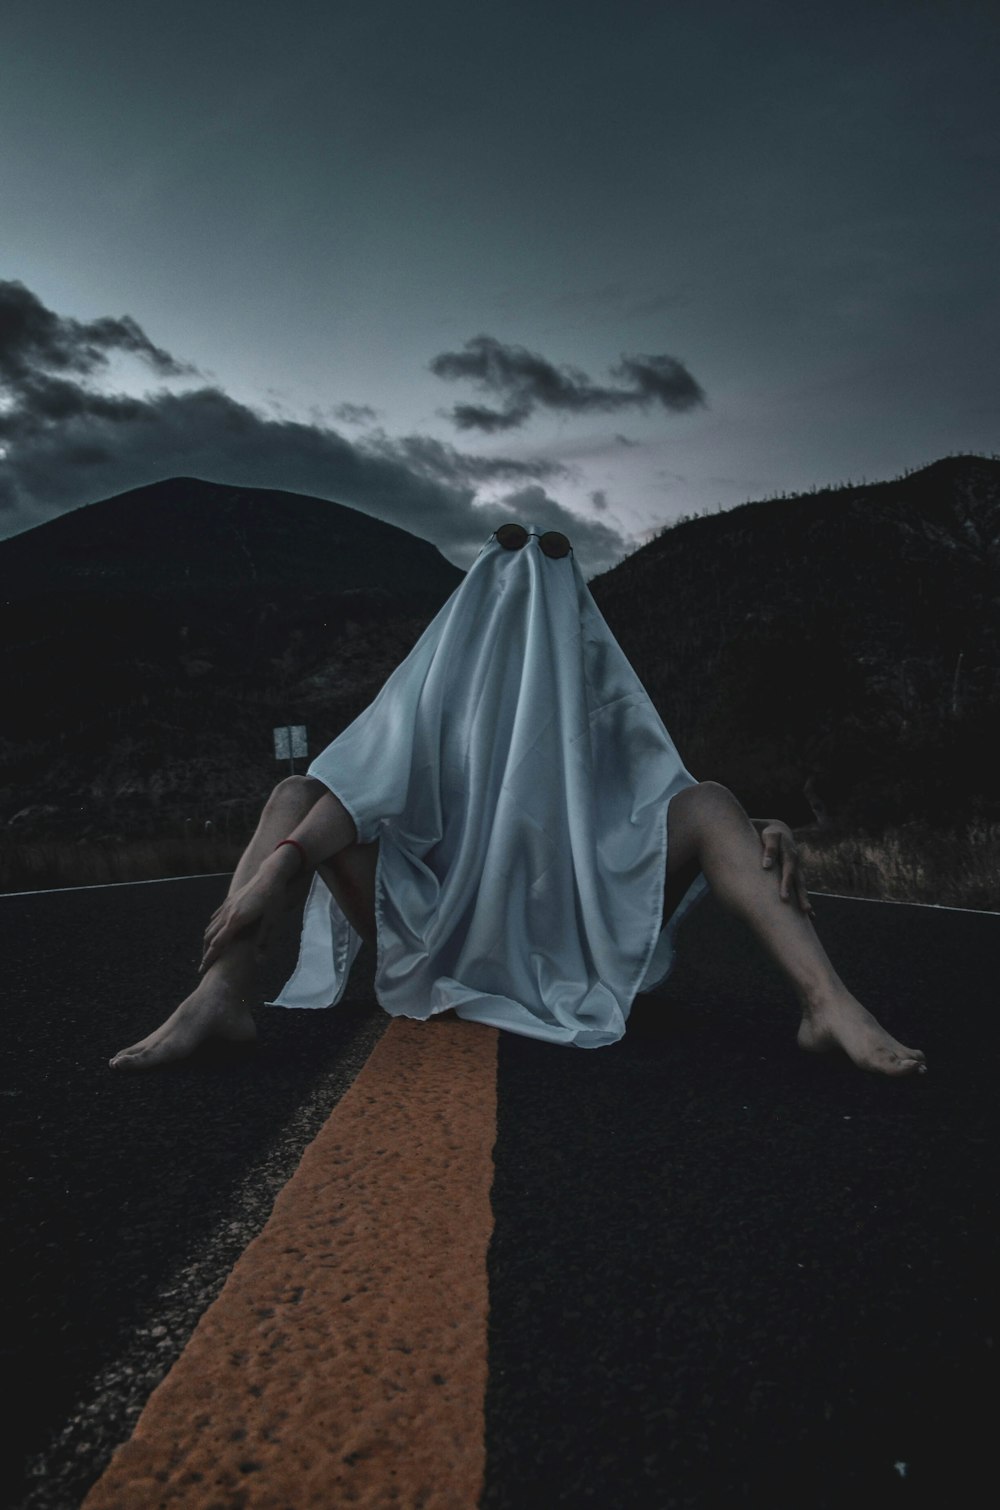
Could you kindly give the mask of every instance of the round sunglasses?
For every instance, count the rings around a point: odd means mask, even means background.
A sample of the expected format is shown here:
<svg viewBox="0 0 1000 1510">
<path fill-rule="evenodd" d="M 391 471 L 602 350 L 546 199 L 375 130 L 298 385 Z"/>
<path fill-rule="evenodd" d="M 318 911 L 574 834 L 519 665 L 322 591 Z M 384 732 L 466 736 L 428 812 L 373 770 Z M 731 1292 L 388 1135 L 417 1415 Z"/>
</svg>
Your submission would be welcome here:
<svg viewBox="0 0 1000 1510">
<path fill-rule="evenodd" d="M 495 530 L 490 538 L 495 538 L 505 550 L 521 550 L 525 545 L 532 534 L 538 539 L 541 550 L 549 557 L 555 559 L 565 557 L 573 551 L 568 538 L 558 531 L 548 531 L 540 535 L 535 532 L 529 532 L 522 526 L 516 523 L 507 523 Z"/>
</svg>

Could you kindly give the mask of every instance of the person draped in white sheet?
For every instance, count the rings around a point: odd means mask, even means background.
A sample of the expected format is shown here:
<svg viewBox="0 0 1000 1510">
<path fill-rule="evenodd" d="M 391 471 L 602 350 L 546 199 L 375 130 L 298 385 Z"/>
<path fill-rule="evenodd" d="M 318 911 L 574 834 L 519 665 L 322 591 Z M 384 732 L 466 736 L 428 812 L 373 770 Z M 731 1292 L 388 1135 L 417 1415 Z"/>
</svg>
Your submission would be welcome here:
<svg viewBox="0 0 1000 1510">
<path fill-rule="evenodd" d="M 802 1008 L 797 1041 L 806 1050 L 841 1049 L 859 1067 L 895 1076 L 925 1072 L 925 1056 L 893 1039 L 843 984 L 819 941 L 793 834 L 781 820 L 751 820 L 728 788 L 692 776 L 590 594 L 565 535 L 509 523 L 494 532 L 463 580 L 373 702 L 299 777 L 288 777 L 273 790 L 223 903 L 205 930 L 200 982 L 159 1028 L 110 1060 L 116 1070 L 146 1069 L 184 1057 L 208 1038 L 252 1041 L 260 959 L 278 917 L 289 907 L 304 907 L 298 965 L 274 1005 L 324 1007 L 339 1001 L 362 940 L 376 949 L 375 995 L 387 1013 L 422 1018 L 443 1012 L 553 1042 L 594 1049 L 622 1038 L 634 997 L 670 974 L 679 921 L 707 890 L 747 922 L 786 976 Z"/>
</svg>

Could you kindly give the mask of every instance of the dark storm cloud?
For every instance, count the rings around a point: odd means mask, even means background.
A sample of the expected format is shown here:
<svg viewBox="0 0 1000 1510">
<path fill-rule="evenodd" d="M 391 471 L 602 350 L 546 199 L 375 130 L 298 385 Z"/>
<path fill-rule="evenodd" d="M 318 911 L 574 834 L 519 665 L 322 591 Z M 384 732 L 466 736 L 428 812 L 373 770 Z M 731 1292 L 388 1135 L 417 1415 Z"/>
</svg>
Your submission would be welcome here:
<svg viewBox="0 0 1000 1510">
<path fill-rule="evenodd" d="M 505 410 L 492 410 L 484 406 L 459 404 L 452 407 L 451 416 L 458 429 L 477 429 L 487 433 L 494 433 L 519 427 L 530 417 L 533 405 L 529 403 L 515 404 Z"/>
<path fill-rule="evenodd" d="M 42 433 L 47 425 L 87 416 L 123 421 L 140 417 L 144 401 L 123 396 L 105 395 L 63 378 L 53 378 L 46 374 L 21 373 L 17 385 L 8 385 L 16 403 L 6 415 L 0 412 L 0 437 L 25 439 L 29 435 Z"/>
<path fill-rule="evenodd" d="M 336 500 L 433 541 L 456 564 L 467 567 L 492 530 L 507 519 L 523 517 L 569 534 L 586 575 L 620 560 L 629 543 L 619 532 L 569 512 L 539 484 L 567 472 L 561 464 L 469 455 L 428 436 L 393 438 L 378 430 L 354 443 L 330 427 L 263 415 L 212 385 L 176 392 L 163 388 L 139 397 L 101 392 L 85 381 L 101 371 L 109 352 L 124 349 L 142 356 L 160 375 L 179 376 L 194 370 L 152 344 L 131 318 L 80 323 L 54 315 L 20 284 L 4 284 L 0 312 L 0 509 L 11 534 L 57 513 L 171 475 L 193 475 L 226 482 L 296 491 Z M 507 482 L 521 485 L 512 494 L 497 493 Z M 344 405 L 354 413 L 367 413 L 367 405 Z M 476 495 L 487 486 L 490 500 L 481 504 Z"/>
<path fill-rule="evenodd" d="M 21 281 L 0 281 L 0 381 L 17 393 L 23 384 L 37 384 L 40 372 L 70 372 L 86 376 L 106 369 L 110 353 L 119 352 L 134 355 L 148 363 L 161 376 L 184 376 L 196 371 L 191 365 L 179 362 L 149 340 L 131 317 L 104 317 L 87 323 L 53 313 Z"/>
<path fill-rule="evenodd" d="M 503 407 L 495 408 L 473 404 L 456 404 L 450 416 L 460 430 L 478 429 L 490 433 L 516 428 L 526 422 L 537 407 L 570 413 L 617 412 L 626 409 L 646 409 L 653 403 L 678 413 L 706 403 L 704 391 L 680 360 L 668 355 L 624 356 L 611 370 L 611 377 L 621 379 L 625 386 L 611 388 L 593 383 L 586 373 L 566 365 L 559 367 L 523 347 L 504 344 L 491 336 L 480 335 L 467 341 L 463 350 L 441 353 L 429 363 L 431 372 L 446 380 L 469 380 L 482 391 L 497 397 Z"/>
<path fill-rule="evenodd" d="M 624 407 L 630 402 L 643 409 L 651 402 L 659 402 L 665 409 L 681 412 L 706 403 L 704 391 L 680 361 L 668 355 L 642 355 L 634 357 L 623 357 L 620 362 L 610 369 L 613 377 L 620 377 L 632 386 L 622 392 L 618 390 L 605 390 L 616 402 L 612 407 Z"/>
</svg>

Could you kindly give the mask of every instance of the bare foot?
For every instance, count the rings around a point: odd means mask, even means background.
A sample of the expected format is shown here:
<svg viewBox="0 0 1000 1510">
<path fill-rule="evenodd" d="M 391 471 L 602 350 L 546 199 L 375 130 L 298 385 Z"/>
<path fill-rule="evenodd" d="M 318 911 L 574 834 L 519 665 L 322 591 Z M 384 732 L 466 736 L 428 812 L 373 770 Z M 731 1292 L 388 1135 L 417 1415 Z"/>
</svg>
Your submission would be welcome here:
<svg viewBox="0 0 1000 1510">
<path fill-rule="evenodd" d="M 925 1057 L 922 1051 L 906 1047 L 892 1037 L 879 1023 L 850 993 L 845 992 L 819 1006 L 814 1006 L 804 1011 L 797 1037 L 799 1047 L 810 1052 L 825 1052 L 839 1048 L 843 1050 L 859 1068 L 894 1076 L 926 1073 Z"/>
<path fill-rule="evenodd" d="M 187 1057 L 201 1044 L 213 1038 L 236 1043 L 247 1043 L 256 1039 L 257 1033 L 250 1008 L 245 1005 L 243 993 L 219 973 L 210 972 L 162 1024 L 148 1036 L 115 1055 L 109 1062 L 111 1069 L 130 1071 L 151 1069 Z"/>
</svg>

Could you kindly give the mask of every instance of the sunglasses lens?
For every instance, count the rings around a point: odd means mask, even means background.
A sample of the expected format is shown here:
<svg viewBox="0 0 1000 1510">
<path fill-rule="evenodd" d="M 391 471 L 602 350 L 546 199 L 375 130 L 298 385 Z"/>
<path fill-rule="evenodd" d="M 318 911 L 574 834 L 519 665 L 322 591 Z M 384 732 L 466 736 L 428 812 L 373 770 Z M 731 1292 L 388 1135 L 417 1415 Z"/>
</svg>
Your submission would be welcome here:
<svg viewBox="0 0 1000 1510">
<path fill-rule="evenodd" d="M 561 558 L 567 556 L 570 550 L 570 543 L 566 536 L 559 532 L 549 531 L 541 536 L 539 544 L 544 553 L 551 558 Z"/>
<path fill-rule="evenodd" d="M 499 527 L 494 533 L 499 545 L 508 550 L 518 550 L 524 547 L 530 537 L 529 532 L 521 525 L 512 522 Z M 539 546 L 549 558 L 563 558 L 571 552 L 570 542 L 564 534 L 556 531 L 547 531 L 539 537 Z"/>
<path fill-rule="evenodd" d="M 495 533 L 498 542 L 504 549 L 515 550 L 522 548 L 529 538 L 526 530 L 518 524 L 510 523 L 500 527 Z"/>
</svg>

